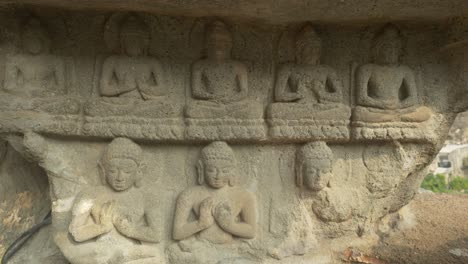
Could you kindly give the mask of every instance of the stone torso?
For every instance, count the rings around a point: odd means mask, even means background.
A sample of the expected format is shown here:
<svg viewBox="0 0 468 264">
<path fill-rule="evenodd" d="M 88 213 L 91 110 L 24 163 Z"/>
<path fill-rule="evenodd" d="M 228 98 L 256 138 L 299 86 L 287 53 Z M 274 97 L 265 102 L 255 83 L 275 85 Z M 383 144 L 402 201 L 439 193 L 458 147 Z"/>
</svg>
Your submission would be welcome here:
<svg viewBox="0 0 468 264">
<path fill-rule="evenodd" d="M 105 64 L 112 68 L 112 75 L 107 77 L 111 85 L 117 85 L 123 87 L 129 91 L 133 91 L 141 89 L 143 85 L 155 86 L 159 83 L 163 73 L 155 72 L 152 66 L 154 64 L 160 64 L 157 60 L 151 58 L 145 57 L 114 56 L 107 58 Z"/>
<path fill-rule="evenodd" d="M 59 75 L 57 77 L 56 66 L 59 62 L 59 58 L 52 55 L 31 55 L 21 54 L 19 55 L 14 55 L 7 59 L 8 66 L 13 68 L 16 72 L 16 80 L 12 80 L 12 82 L 16 83 L 16 90 L 11 92 L 18 95 L 32 97 L 53 96 L 64 92 L 56 89 L 61 87 L 57 87 Z"/>
<path fill-rule="evenodd" d="M 382 102 L 382 106 L 389 108 L 393 108 L 398 107 L 402 99 L 400 95 L 401 90 L 399 89 L 404 89 L 404 79 L 410 74 L 412 74 L 411 70 L 407 67 L 402 65 L 390 66 L 372 64 L 363 66 L 368 68 L 372 72 L 369 80 L 367 89 L 369 97 L 373 98 Z"/>
<path fill-rule="evenodd" d="M 210 198 L 213 200 L 212 215 L 214 216 L 217 209 L 221 206 L 226 205 L 230 208 L 232 217 L 237 220 L 245 202 L 243 198 L 249 195 L 247 191 L 237 187 L 227 187 L 221 190 L 210 189 L 204 186 L 195 187 L 191 190 L 189 190 L 191 201 L 193 201 L 193 212 L 198 218 L 200 215 L 200 205 L 205 199 Z M 232 234 L 226 232 L 217 225 L 215 220 L 214 224 L 208 228 L 200 232 L 199 237 L 214 243 L 219 244 L 232 242 L 233 238 Z"/>
<path fill-rule="evenodd" d="M 288 84 L 293 90 L 297 92 L 304 97 L 297 102 L 302 103 L 318 103 L 322 101 L 318 92 L 322 91 L 329 92 L 327 85 L 327 80 L 330 75 L 334 73 L 334 70 L 327 66 L 323 65 L 290 65 L 286 66 L 290 71 L 289 79 L 288 80 Z"/>
<path fill-rule="evenodd" d="M 241 69 L 245 69 L 245 67 L 242 63 L 235 61 L 224 61 L 204 60 L 196 63 L 194 67 L 201 71 L 201 78 L 202 88 L 207 92 L 216 96 L 220 98 L 227 99 L 232 96 L 239 92 L 239 84 L 238 77 L 241 73 Z"/>
</svg>

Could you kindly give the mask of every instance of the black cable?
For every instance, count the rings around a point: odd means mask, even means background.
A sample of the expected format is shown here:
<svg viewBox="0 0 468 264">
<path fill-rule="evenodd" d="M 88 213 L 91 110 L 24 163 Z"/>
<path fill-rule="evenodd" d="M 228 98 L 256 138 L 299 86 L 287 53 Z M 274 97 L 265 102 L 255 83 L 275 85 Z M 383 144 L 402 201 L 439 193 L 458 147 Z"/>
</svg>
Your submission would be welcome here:
<svg viewBox="0 0 468 264">
<path fill-rule="evenodd" d="M 43 220 L 43 221 L 36 225 L 31 228 L 25 232 L 12 243 L 7 249 L 2 259 L 1 264 L 7 264 L 8 260 L 16 253 L 21 249 L 21 248 L 27 241 L 30 238 L 36 233 L 43 227 L 48 225 L 52 223 L 51 211 L 49 211 L 49 212 Z"/>
</svg>

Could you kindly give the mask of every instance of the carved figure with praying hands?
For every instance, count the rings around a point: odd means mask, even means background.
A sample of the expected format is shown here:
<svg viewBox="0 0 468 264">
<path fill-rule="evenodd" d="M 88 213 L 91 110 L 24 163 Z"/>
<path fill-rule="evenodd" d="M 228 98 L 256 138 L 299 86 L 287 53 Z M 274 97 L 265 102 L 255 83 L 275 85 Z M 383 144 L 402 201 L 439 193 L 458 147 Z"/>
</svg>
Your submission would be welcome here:
<svg viewBox="0 0 468 264">
<path fill-rule="evenodd" d="M 236 184 L 236 161 L 232 149 L 224 142 L 213 142 L 202 150 L 201 158 L 198 164 L 198 181 L 201 186 L 191 187 L 180 194 L 177 201 L 175 215 L 173 236 L 175 240 L 182 240 L 197 234 L 199 239 L 205 240 L 217 244 L 223 244 L 231 242 L 236 237 L 248 239 L 254 237 L 256 233 L 256 222 L 257 216 L 256 199 L 253 194 Z M 193 221 L 189 220 L 193 213 L 196 220 Z"/>
<path fill-rule="evenodd" d="M 107 57 L 103 63 L 101 76 L 99 84 L 99 93 L 101 97 L 98 101 L 94 101 L 89 104 L 86 109 L 86 113 L 91 116 L 97 116 L 102 115 L 109 116 L 131 115 L 156 118 L 163 118 L 172 117 L 177 114 L 177 105 L 168 101 L 166 90 L 168 87 L 164 70 L 162 64 L 156 59 L 148 55 L 148 51 L 150 43 L 150 32 L 148 27 L 137 15 L 127 15 L 119 26 L 120 54 Z"/>
<path fill-rule="evenodd" d="M 141 184 L 142 170 L 144 166 L 141 148 L 130 140 L 125 138 L 115 138 L 107 147 L 99 163 L 100 173 L 103 183 L 108 186 L 95 187 L 83 191 L 77 196 L 72 211 L 72 218 L 68 231 L 77 243 L 91 241 L 98 243 L 94 246 L 105 246 L 106 250 L 99 254 L 99 261 L 108 261 L 121 257 L 126 261 L 118 263 L 140 259 L 158 261 L 154 248 L 141 245 L 143 243 L 157 243 L 160 239 L 157 217 L 150 205 L 144 198 L 142 192 L 139 188 Z M 85 246 L 79 250 L 83 255 L 79 257 L 86 259 L 86 252 L 90 249 Z M 91 252 L 89 257 L 96 258 Z"/>
<path fill-rule="evenodd" d="M 396 26 L 389 24 L 384 27 L 382 31 L 375 38 L 372 49 L 374 59 L 374 63 L 361 66 L 356 73 L 356 88 L 357 102 L 358 106 L 353 111 L 353 120 L 371 123 L 396 122 L 422 122 L 427 120 L 432 116 L 432 111 L 427 107 L 421 105 L 416 84 L 415 75 L 412 69 L 407 66 L 400 64 L 399 60 L 403 46 L 399 30 Z"/>
</svg>

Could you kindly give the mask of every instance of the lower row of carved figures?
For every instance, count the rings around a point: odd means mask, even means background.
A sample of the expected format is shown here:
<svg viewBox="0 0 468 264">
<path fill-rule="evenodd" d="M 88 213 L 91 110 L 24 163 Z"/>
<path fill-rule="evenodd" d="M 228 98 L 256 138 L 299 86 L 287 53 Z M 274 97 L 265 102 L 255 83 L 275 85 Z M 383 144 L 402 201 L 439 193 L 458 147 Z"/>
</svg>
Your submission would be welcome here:
<svg viewBox="0 0 468 264">
<path fill-rule="evenodd" d="M 125 249 L 125 257 L 143 258 L 151 256 L 153 249 L 142 246 L 148 243 L 156 243 L 160 241 L 160 230 L 159 217 L 153 214 L 151 208 L 154 204 L 144 199 L 141 189 L 142 171 L 144 166 L 142 149 L 132 141 L 126 138 L 116 138 L 106 148 L 98 164 L 103 185 L 82 190 L 76 197 L 72 211 L 72 218 L 68 230 L 73 240 L 71 251 L 66 249 L 68 238 L 62 237 L 56 241 L 73 263 L 74 253 L 84 257 L 97 258 L 89 252 L 104 245 L 106 249 L 98 255 L 107 260 L 120 250 Z M 187 254 L 196 249 L 198 243 L 214 245 L 220 250 L 229 249 L 232 242 L 237 239 L 253 239 L 257 233 L 257 203 L 255 194 L 238 184 L 235 153 L 225 142 L 216 141 L 203 148 L 197 167 L 199 185 L 187 188 L 179 196 L 176 203 L 172 239 L 181 241 L 176 248 L 179 254 Z M 319 198 L 312 209 L 323 222 L 341 222 L 347 220 L 352 216 L 334 207 L 332 197 L 327 197 L 326 189 L 330 188 L 329 181 L 332 176 L 333 154 L 330 148 L 323 142 L 313 142 L 302 146 L 296 153 L 296 183 L 299 188 L 316 193 Z M 281 252 L 274 249 L 269 253 L 276 258 L 281 258 Z M 305 243 L 311 243 L 315 241 L 313 237 L 303 237 Z M 341 201 L 352 205 L 354 201 Z M 307 226 L 311 223 L 300 223 Z"/>
</svg>

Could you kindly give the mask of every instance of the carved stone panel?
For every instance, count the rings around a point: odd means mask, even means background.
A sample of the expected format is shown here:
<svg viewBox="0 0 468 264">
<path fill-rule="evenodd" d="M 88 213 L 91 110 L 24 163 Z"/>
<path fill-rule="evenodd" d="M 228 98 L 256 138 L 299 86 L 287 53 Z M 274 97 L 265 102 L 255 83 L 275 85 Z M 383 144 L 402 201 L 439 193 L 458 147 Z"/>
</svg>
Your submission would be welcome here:
<svg viewBox="0 0 468 264">
<path fill-rule="evenodd" d="M 52 237 L 69 263 L 166 263 L 170 264 L 287 263 L 334 263 L 341 261 L 337 256 L 348 247 L 373 247 L 383 235 L 378 227 L 382 219 L 406 205 L 415 195 L 431 161 L 440 148 L 456 114 L 468 106 L 460 98 L 466 95 L 466 22 L 455 23 L 456 41 L 446 36 L 448 24 L 441 25 L 439 20 L 414 23 L 374 20 L 345 24 L 300 18 L 300 23 L 270 23 L 240 20 L 228 13 L 222 18 L 166 15 L 132 12 L 23 9 L 12 12 L 0 9 L 0 21 L 13 25 L 2 30 L 0 77 L 4 76 L 0 95 L 0 135 L 22 155 L 42 167 L 49 178 L 53 222 Z"/>
</svg>

